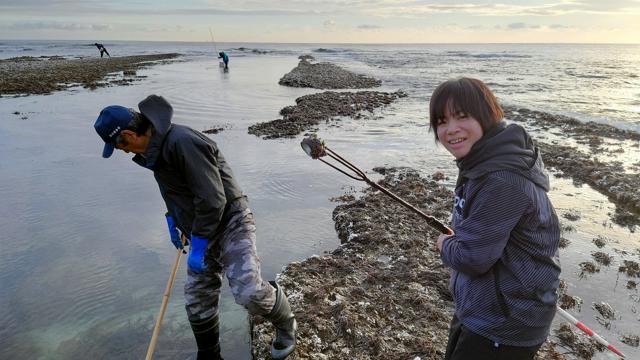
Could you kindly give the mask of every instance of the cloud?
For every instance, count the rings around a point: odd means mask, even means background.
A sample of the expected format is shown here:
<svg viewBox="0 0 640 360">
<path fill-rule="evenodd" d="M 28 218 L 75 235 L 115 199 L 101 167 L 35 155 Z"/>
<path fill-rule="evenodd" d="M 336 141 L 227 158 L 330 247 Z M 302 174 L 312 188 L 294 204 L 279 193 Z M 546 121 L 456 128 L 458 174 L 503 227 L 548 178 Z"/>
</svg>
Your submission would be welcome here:
<svg viewBox="0 0 640 360">
<path fill-rule="evenodd" d="M 114 28 L 110 25 L 98 24 L 92 24 L 91 27 L 93 30 L 100 31 L 112 30 Z"/>
<path fill-rule="evenodd" d="M 377 25 L 363 24 L 357 26 L 357 29 L 366 30 L 372 30 L 381 29 L 382 27 Z"/>
<path fill-rule="evenodd" d="M 42 16 L 93 14 L 109 15 L 142 14 L 146 16 L 213 16 L 297 16 L 370 15 L 380 17 L 420 17 L 432 14 L 441 14 L 481 16 L 558 16 L 570 14 L 610 14 L 625 15 L 640 14 L 640 0 L 550 0 L 544 4 L 541 0 L 530 1 L 524 5 L 521 1 L 505 0 L 496 3 L 480 0 L 453 1 L 447 0 L 405 0 L 263 0 L 185 0 L 181 2 L 163 2 L 159 4 L 151 0 L 137 0 L 133 2 L 118 0 L 107 2 L 92 0 L 79 1 L 75 0 L 1 0 L 0 13 L 7 14 L 31 14 Z"/>
<path fill-rule="evenodd" d="M 48 22 L 38 21 L 36 22 L 18 22 L 8 25 L 7 28 L 14 30 L 28 31 L 31 30 L 60 30 L 65 31 L 94 30 L 98 30 L 98 31 L 111 29 L 111 25 L 101 24 L 86 24 L 80 23 L 58 22 Z"/>
<path fill-rule="evenodd" d="M 640 15 L 640 9 L 637 5 L 638 0 L 619 0 L 605 1 L 560 0 L 555 3 L 547 3 L 539 5 L 522 5 L 502 3 L 459 3 L 455 4 L 435 3 L 427 4 L 417 1 L 406 3 L 401 6 L 388 6 L 372 7 L 364 11 L 370 15 L 385 17 L 418 17 L 433 14 L 465 14 L 475 16 L 557 16 L 582 13 L 587 14 L 630 15 L 629 11 Z"/>
<path fill-rule="evenodd" d="M 525 29 L 529 26 L 527 24 L 522 22 L 517 22 L 519 23 L 512 23 L 507 25 L 507 28 L 511 30 Z"/>
<path fill-rule="evenodd" d="M 334 30 L 336 26 L 336 22 L 334 20 L 328 19 L 330 20 L 325 20 L 323 23 L 323 27 L 328 30 Z"/>
<path fill-rule="evenodd" d="M 518 22 L 514 23 L 508 24 L 506 28 L 509 30 L 532 29 L 539 29 L 543 28 L 540 25 L 536 24 L 529 24 L 522 22 Z"/>
</svg>

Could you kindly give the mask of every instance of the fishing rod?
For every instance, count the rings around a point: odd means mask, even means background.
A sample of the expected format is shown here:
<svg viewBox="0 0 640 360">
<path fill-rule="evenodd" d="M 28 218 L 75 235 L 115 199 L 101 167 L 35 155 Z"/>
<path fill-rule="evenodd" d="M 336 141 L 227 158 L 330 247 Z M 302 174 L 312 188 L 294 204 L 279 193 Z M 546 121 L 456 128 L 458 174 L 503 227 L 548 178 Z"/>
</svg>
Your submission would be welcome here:
<svg viewBox="0 0 640 360">
<path fill-rule="evenodd" d="M 215 40 L 214 41 L 214 37 L 211 29 L 209 26 L 209 30 L 212 42 L 214 46 L 215 56 L 218 56 L 218 52 Z"/>
<path fill-rule="evenodd" d="M 324 142 L 314 135 L 312 135 L 302 140 L 301 145 L 304 151 L 313 159 L 317 159 L 321 161 L 340 172 L 353 179 L 366 182 L 366 183 L 392 198 L 419 215 L 426 220 L 427 224 L 443 234 L 453 235 L 453 231 L 443 223 L 434 217 L 423 212 L 392 192 L 373 181 L 368 178 L 364 172 L 327 147 Z M 353 173 L 353 174 L 348 173 L 329 162 L 321 158 L 327 156 L 336 161 Z"/>
<path fill-rule="evenodd" d="M 434 228 L 443 234 L 449 235 L 453 235 L 453 231 L 443 223 L 432 216 L 428 215 L 385 188 L 369 179 L 364 172 L 327 147 L 324 141 L 314 134 L 302 139 L 301 146 L 306 154 L 312 158 L 319 160 L 347 176 L 358 181 L 363 181 L 399 202 L 406 207 L 418 214 L 426 220 L 428 225 Z M 614 346 L 609 343 L 603 338 L 581 322 L 575 318 L 559 306 L 557 306 L 557 312 L 579 329 L 622 358 L 626 358 L 624 354 Z M 346 171 L 323 159 L 326 155 L 348 169 Z M 352 174 L 346 172 L 351 170 Z"/>
</svg>

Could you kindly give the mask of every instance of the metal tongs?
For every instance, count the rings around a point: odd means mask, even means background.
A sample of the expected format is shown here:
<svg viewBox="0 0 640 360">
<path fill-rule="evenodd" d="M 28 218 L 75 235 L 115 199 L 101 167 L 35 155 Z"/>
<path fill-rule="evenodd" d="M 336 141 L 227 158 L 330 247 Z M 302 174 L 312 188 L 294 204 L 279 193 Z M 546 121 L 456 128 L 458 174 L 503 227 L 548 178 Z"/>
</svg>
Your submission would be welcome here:
<svg viewBox="0 0 640 360">
<path fill-rule="evenodd" d="M 313 159 L 318 159 L 333 168 L 351 178 L 359 181 L 363 181 L 397 201 L 409 209 L 418 214 L 425 219 L 428 225 L 442 233 L 442 234 L 453 235 L 453 231 L 443 223 L 434 217 L 423 212 L 387 189 L 378 184 L 367 177 L 364 172 L 327 147 L 323 141 L 314 134 L 302 139 L 301 146 L 304 151 Z M 324 156 L 328 156 L 336 161 L 355 174 L 351 174 L 323 159 Z"/>
</svg>

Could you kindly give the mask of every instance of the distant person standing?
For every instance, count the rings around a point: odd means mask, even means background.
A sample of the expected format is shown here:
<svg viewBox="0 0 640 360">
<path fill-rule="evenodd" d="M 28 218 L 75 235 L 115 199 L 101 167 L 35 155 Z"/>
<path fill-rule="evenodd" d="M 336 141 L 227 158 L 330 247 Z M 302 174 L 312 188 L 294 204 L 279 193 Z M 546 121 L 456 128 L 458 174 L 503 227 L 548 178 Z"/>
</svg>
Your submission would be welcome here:
<svg viewBox="0 0 640 360">
<path fill-rule="evenodd" d="M 105 53 L 109 58 L 110 56 L 110 55 L 106 49 L 103 45 L 98 43 L 94 43 L 94 44 L 98 49 L 100 51 L 101 59 Z"/>
<path fill-rule="evenodd" d="M 224 52 L 219 52 L 219 54 L 218 59 L 222 58 L 225 66 L 223 67 L 226 69 L 228 69 L 228 65 L 229 59 L 228 55 Z"/>
</svg>

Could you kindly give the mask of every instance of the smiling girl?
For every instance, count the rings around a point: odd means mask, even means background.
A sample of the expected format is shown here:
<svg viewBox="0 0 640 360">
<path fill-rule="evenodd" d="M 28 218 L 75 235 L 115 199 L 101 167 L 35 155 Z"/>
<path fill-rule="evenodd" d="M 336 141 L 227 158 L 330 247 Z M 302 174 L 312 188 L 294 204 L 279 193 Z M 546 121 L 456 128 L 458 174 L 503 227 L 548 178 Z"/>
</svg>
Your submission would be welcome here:
<svg viewBox="0 0 640 360">
<path fill-rule="evenodd" d="M 451 324 L 445 360 L 474 359 L 533 359 L 547 336 L 555 313 L 560 270 L 558 251 L 560 233 L 559 222 L 553 207 L 547 196 L 550 185 L 539 151 L 526 131 L 517 124 L 507 125 L 503 119 L 503 112 L 494 95 L 481 80 L 469 78 L 460 78 L 442 83 L 435 89 L 430 102 L 430 127 L 438 141 L 455 157 L 459 172 L 456 186 L 452 222 L 454 235 L 441 235 L 437 241 L 443 263 L 452 269 L 450 288 L 455 302 L 455 313 Z"/>
</svg>

